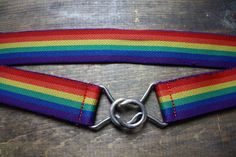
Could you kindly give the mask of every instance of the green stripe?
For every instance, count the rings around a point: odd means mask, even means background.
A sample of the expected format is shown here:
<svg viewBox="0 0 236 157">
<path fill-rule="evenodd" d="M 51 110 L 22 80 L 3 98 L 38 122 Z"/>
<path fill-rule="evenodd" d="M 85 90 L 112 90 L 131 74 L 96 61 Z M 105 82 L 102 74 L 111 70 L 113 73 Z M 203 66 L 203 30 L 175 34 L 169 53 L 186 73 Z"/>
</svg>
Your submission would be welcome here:
<svg viewBox="0 0 236 157">
<path fill-rule="evenodd" d="M 15 87 L 13 86 L 2 84 L 0 84 L 0 90 L 3 90 L 15 93 L 22 95 L 31 97 L 42 100 L 58 104 L 65 106 L 67 106 L 78 109 L 82 109 L 81 108 L 82 103 L 81 102 L 77 102 L 69 100 L 62 98 L 57 97 L 44 94 L 37 92 L 36 92 L 29 90 L 24 89 Z M 95 105 L 85 104 L 84 103 L 83 110 L 91 111 L 94 112 L 96 108 L 96 106 Z"/>
<path fill-rule="evenodd" d="M 43 47 L 45 46 L 39 47 L 34 47 L 16 48 L 0 49 L 0 54 L 27 52 L 47 51 L 56 51 L 83 50 L 120 50 L 147 51 L 155 51 L 174 52 L 184 53 L 193 54 L 203 54 L 207 55 L 226 56 L 236 56 L 236 52 L 217 51 L 213 50 L 203 50 L 199 49 L 181 48 L 166 47 L 152 46 L 135 46 L 109 45 L 91 45 L 87 46 L 49 46 Z"/>
<path fill-rule="evenodd" d="M 215 91 L 196 95 L 183 98 L 179 99 L 174 99 L 174 102 L 175 106 L 178 106 L 194 102 L 203 100 L 215 97 L 224 95 L 236 92 L 236 86 L 232 86 L 234 87 L 231 87 Z M 161 109 L 165 109 L 173 107 L 172 106 L 172 102 L 170 101 L 165 102 L 160 104 L 161 108 Z"/>
</svg>

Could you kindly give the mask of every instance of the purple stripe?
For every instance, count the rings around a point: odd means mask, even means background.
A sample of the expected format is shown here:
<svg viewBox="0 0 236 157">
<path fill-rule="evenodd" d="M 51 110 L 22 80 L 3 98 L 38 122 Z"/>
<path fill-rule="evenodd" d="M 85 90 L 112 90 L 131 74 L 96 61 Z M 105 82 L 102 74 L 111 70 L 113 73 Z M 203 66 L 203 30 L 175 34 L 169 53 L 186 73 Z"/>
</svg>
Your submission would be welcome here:
<svg viewBox="0 0 236 157">
<path fill-rule="evenodd" d="M 79 115 L 65 112 L 41 106 L 40 106 L 30 103 L 17 100 L 11 97 L 5 97 L 5 95 L 3 100 L 1 97 L 0 102 L 1 103 L 9 105 L 7 106 L 12 106 L 24 109 L 48 116 L 57 118 L 58 119 L 65 120 L 71 122 L 75 124 L 80 124 L 88 126 L 89 125 L 94 125 L 92 124 L 91 123 L 91 117 L 86 116 L 86 112 L 82 117 L 82 119 L 80 122 L 78 121 Z"/>
<path fill-rule="evenodd" d="M 196 116 L 201 115 L 208 113 L 225 109 L 233 107 L 236 107 L 236 98 L 233 96 L 228 96 L 230 97 L 226 99 L 222 98 L 221 102 L 220 99 L 216 98 L 211 99 L 211 100 L 212 101 L 208 100 L 197 102 L 200 105 L 190 105 L 193 107 L 186 109 L 178 109 L 178 107 L 176 108 L 177 112 L 176 117 L 174 117 L 172 108 L 167 108 L 169 109 L 162 110 L 163 120 L 168 123 L 185 119 L 191 118 Z M 188 104 L 186 104 L 186 106 L 191 106 Z"/>
<path fill-rule="evenodd" d="M 124 62 L 133 63 L 154 64 L 161 64 L 178 65 L 197 66 L 202 67 L 206 67 L 225 68 L 236 67 L 236 62 L 218 61 L 210 61 L 212 62 L 202 60 L 186 59 L 167 58 L 153 57 L 146 57 L 126 56 L 63 56 L 61 57 L 38 57 L 36 58 L 28 57 L 13 59 L 8 59 L 0 60 L 0 64 L 5 65 L 27 64 L 38 64 L 59 63 L 95 63 L 100 62 L 105 63 Z"/>
</svg>

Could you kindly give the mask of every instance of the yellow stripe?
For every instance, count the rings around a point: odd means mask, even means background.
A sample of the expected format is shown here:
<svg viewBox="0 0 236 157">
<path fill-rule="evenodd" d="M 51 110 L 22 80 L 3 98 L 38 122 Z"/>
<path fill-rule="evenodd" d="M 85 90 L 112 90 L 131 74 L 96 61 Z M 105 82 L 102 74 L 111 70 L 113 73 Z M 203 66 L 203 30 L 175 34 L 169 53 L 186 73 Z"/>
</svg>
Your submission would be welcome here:
<svg viewBox="0 0 236 157">
<path fill-rule="evenodd" d="M 225 82 L 227 83 L 215 84 L 217 85 L 203 87 L 190 90 L 176 93 L 171 95 L 174 100 L 179 99 L 186 97 L 192 96 L 200 94 L 214 91 L 219 90 L 230 87 L 236 86 L 236 79 L 235 81 Z M 167 96 L 160 97 L 160 101 L 163 102 L 171 101 L 170 97 L 169 95 L 165 95 Z"/>
<path fill-rule="evenodd" d="M 202 44 L 192 43 L 180 42 L 160 41 L 144 41 L 126 40 L 56 40 L 52 41 L 42 41 L 26 42 L 22 42 L 10 43 L 0 44 L 0 49 L 13 48 L 33 47 L 50 46 L 66 46 L 85 45 L 115 45 L 134 46 L 160 46 L 171 47 L 184 48 L 201 49 L 212 50 L 225 51 L 236 52 L 236 46 L 227 46 L 208 44 Z"/>
<path fill-rule="evenodd" d="M 78 102 L 83 102 L 83 96 L 73 94 L 60 91 L 48 88 L 38 86 L 25 83 L 11 80 L 10 79 L 0 78 L 0 84 L 4 84 L 16 87 L 41 93 L 49 95 L 66 99 Z M 95 99 L 86 97 L 84 103 L 92 105 L 95 105 L 97 102 L 97 100 Z"/>
</svg>

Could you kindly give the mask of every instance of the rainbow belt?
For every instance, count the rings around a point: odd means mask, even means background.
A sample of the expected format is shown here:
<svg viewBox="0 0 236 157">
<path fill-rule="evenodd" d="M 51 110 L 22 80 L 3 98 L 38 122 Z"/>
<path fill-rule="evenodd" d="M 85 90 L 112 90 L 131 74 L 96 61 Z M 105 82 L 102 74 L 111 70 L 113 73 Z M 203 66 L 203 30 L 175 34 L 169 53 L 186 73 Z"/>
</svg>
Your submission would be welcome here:
<svg viewBox="0 0 236 157">
<path fill-rule="evenodd" d="M 126 62 L 133 63 L 156 64 L 180 65 L 228 69 L 215 72 L 207 73 L 154 84 L 155 90 L 159 103 L 163 119 L 163 123 L 169 123 L 236 106 L 236 36 L 231 36 L 211 34 L 147 30 L 123 30 L 106 29 L 102 30 L 59 30 L 27 32 L 5 33 L 0 34 L 0 76 L 0 103 L 21 108 L 57 118 L 81 125 L 90 126 L 94 125 L 96 109 L 100 98 L 101 92 L 104 88 L 100 86 L 73 80 L 7 67 L 4 65 L 11 65 L 55 63 L 112 62 Z M 117 102 L 111 98 L 112 103 L 120 103 L 126 100 L 121 100 Z M 122 125 L 122 122 L 114 121 L 118 125 Z M 136 103 L 144 103 L 144 99 Z"/>
</svg>

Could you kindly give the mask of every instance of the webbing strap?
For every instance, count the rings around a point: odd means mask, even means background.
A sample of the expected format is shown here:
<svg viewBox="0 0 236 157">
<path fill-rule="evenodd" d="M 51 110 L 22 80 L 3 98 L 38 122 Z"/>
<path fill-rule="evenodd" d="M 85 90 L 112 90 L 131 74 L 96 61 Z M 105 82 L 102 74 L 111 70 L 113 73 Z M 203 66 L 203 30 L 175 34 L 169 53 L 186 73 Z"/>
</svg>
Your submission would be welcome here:
<svg viewBox="0 0 236 157">
<path fill-rule="evenodd" d="M 3 66 L 0 66 L 0 103 L 1 103 L 35 112 L 49 116 L 55 117 L 59 119 L 66 120 L 75 124 L 88 125 L 93 125 L 96 111 L 97 107 L 97 103 L 100 96 L 100 87 L 90 84 L 58 77 L 21 70 Z"/>
<path fill-rule="evenodd" d="M 102 30 L 59 30 L 7 33 L 0 33 L 0 65 L 42 64 L 59 63 L 106 62 L 122 62 L 152 64 L 165 64 L 220 68 L 235 68 L 229 70 L 193 76 L 156 84 L 156 93 L 160 104 L 164 122 L 172 122 L 196 116 L 201 114 L 236 106 L 236 36 L 213 34 L 148 30 L 124 30 L 104 29 Z M 87 125 L 92 125 L 94 122 L 94 115 L 101 90 L 99 86 L 81 82 L 16 69 L 2 66 L 0 68 L 0 103 L 8 104 L 62 119 L 78 124 Z"/>
<path fill-rule="evenodd" d="M 157 84 L 155 89 L 160 104 L 161 112 L 162 113 L 164 122 L 172 122 L 189 118 L 197 116 L 203 114 L 224 109 L 232 107 L 236 107 L 236 68 L 233 69 L 208 73 L 187 77 L 160 83 Z"/>
<path fill-rule="evenodd" d="M 158 31 L 150 30 L 146 31 L 140 30 L 114 30 L 106 29 L 104 30 L 64 30 L 44 31 L 9 33 L 4 33 L 0 34 L 0 64 L 5 65 L 33 64 L 52 63 L 68 63 L 91 62 L 125 62 L 151 64 L 164 64 L 181 65 L 206 67 L 225 68 L 236 67 L 236 36 L 196 33 L 178 32 Z"/>
</svg>

